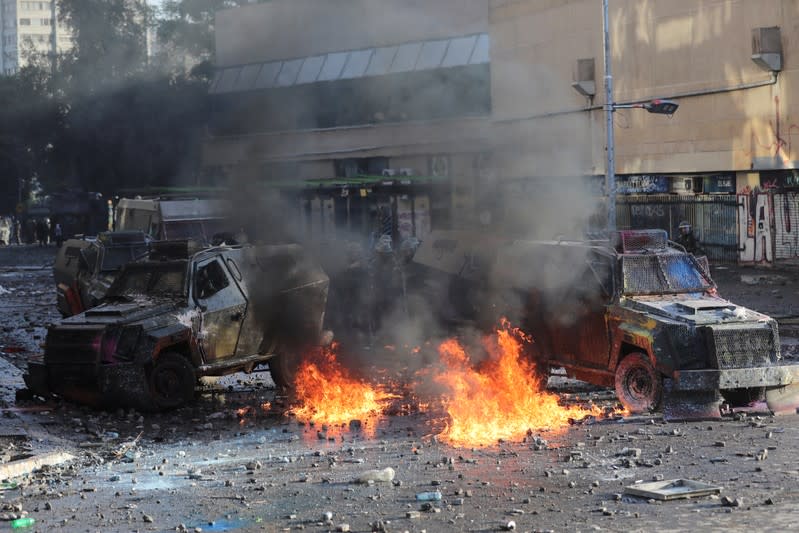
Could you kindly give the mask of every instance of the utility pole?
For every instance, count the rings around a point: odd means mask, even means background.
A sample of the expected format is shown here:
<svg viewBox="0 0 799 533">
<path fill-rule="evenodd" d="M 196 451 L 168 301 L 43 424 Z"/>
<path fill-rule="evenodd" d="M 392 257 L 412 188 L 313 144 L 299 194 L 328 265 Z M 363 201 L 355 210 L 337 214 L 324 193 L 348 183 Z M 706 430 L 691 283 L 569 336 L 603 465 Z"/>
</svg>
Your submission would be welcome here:
<svg viewBox="0 0 799 533">
<path fill-rule="evenodd" d="M 615 144 L 613 122 L 614 103 L 613 96 L 612 61 L 610 47 L 609 14 L 609 0 L 603 0 L 603 23 L 604 57 L 605 110 L 606 120 L 606 153 L 605 186 L 608 199 L 607 210 L 607 230 L 609 234 L 616 230 L 616 196 L 615 155 Z"/>
</svg>

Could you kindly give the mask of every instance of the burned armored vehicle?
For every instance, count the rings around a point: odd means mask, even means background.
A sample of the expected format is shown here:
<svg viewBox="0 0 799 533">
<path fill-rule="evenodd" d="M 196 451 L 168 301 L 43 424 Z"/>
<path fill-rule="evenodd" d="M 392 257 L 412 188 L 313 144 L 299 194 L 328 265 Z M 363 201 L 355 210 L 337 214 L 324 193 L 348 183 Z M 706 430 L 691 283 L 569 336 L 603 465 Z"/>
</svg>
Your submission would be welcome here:
<svg viewBox="0 0 799 533">
<path fill-rule="evenodd" d="M 535 358 L 538 371 L 547 376 L 550 368 L 564 367 L 568 375 L 597 385 L 615 387 L 618 398 L 629 411 L 639 413 L 663 407 L 667 417 L 718 416 L 719 392 L 730 405 L 747 403 L 765 394 L 770 406 L 777 410 L 794 394 L 799 382 L 799 365 L 786 364 L 781 357 L 778 330 L 775 319 L 734 304 L 718 296 L 706 260 L 697 258 L 669 240 L 663 230 L 618 232 L 611 241 L 506 241 L 455 232 L 434 233 L 423 244 L 413 261 L 448 284 L 436 298 L 446 302 L 447 313 L 471 317 L 476 323 L 493 321 L 503 313 L 533 337 L 530 356 Z"/>
<path fill-rule="evenodd" d="M 295 245 L 213 247 L 191 254 L 185 242 L 154 244 L 147 260 L 126 264 L 99 305 L 50 327 L 46 337 L 43 360 L 31 362 L 24 381 L 37 394 L 53 393 L 98 405 L 121 404 L 146 409 L 166 409 L 183 405 L 192 398 L 197 378 L 268 368 L 277 386 L 291 387 L 301 353 L 319 341 L 324 317 L 329 280 L 326 274 Z"/>
<path fill-rule="evenodd" d="M 62 316 L 66 317 L 74 315 L 97 305 L 103 298 L 122 267 L 129 262 L 144 258 L 148 251 L 149 236 L 139 231 L 102 232 L 95 238 L 79 238 L 67 240 L 59 250 L 53 267 L 57 298 L 57 307 Z"/>
</svg>

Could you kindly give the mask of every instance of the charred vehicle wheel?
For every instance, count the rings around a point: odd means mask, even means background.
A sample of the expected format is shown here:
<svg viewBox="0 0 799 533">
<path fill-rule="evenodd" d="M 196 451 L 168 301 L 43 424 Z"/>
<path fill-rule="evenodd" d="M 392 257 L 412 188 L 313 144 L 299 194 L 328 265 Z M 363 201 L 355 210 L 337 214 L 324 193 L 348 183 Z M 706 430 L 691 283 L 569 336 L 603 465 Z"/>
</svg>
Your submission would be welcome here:
<svg viewBox="0 0 799 533">
<path fill-rule="evenodd" d="M 151 394 L 156 407 L 160 409 L 171 409 L 179 407 L 191 401 L 194 396 L 194 387 L 197 380 L 194 370 L 190 362 L 184 357 L 177 353 L 167 352 L 160 355 L 149 375 L 149 381 Z"/>
<path fill-rule="evenodd" d="M 615 375 L 615 388 L 618 399 L 632 413 L 642 413 L 652 411 L 658 408 L 662 397 L 662 377 L 654 368 L 646 355 L 639 352 L 635 352 L 626 356 L 617 367 Z"/>
<path fill-rule="evenodd" d="M 269 368 L 272 379 L 278 388 L 287 391 L 294 390 L 295 379 L 301 362 L 301 357 L 296 353 L 290 350 L 284 348 L 279 350 L 275 356 L 269 359 Z"/>
</svg>

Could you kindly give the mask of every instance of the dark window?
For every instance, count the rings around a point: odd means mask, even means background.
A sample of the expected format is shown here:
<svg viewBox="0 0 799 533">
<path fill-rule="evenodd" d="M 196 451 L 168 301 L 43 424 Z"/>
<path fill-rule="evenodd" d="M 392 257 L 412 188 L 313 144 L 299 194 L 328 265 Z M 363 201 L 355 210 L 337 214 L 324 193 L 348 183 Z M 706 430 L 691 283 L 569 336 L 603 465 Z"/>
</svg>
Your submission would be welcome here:
<svg viewBox="0 0 799 533">
<path fill-rule="evenodd" d="M 389 168 L 389 160 L 385 157 L 376 157 L 372 158 L 344 159 L 335 161 L 335 173 L 336 177 L 350 178 L 360 175 L 369 175 L 378 176 L 382 175 L 382 171 Z"/>
<path fill-rule="evenodd" d="M 133 263 L 128 265 L 109 291 L 109 296 L 121 296 L 134 297 L 138 295 L 145 295 L 155 298 L 167 298 L 171 296 L 182 296 L 184 292 L 185 263 L 179 263 L 163 265 L 146 265 Z"/>
<path fill-rule="evenodd" d="M 164 238 L 170 240 L 194 239 L 203 240 L 205 239 L 202 223 L 199 221 L 181 221 L 177 222 L 170 222 L 164 223 Z"/>
<path fill-rule="evenodd" d="M 102 262 L 99 270 L 103 272 L 116 270 L 136 259 L 142 257 L 147 253 L 148 249 L 147 244 L 140 244 L 142 245 L 132 246 L 109 247 L 104 250 Z"/>
<path fill-rule="evenodd" d="M 94 246 L 88 247 L 82 250 L 81 254 L 86 265 L 89 269 L 93 271 L 95 269 L 98 258 L 98 251 Z"/>
<path fill-rule="evenodd" d="M 242 134 L 267 131 L 343 127 L 347 126 L 490 115 L 490 67 L 487 63 L 342 80 L 227 94 L 213 95 L 211 129 L 215 135 Z"/>
<path fill-rule="evenodd" d="M 228 279 L 223 270 L 223 268 L 217 260 L 202 266 L 197 271 L 196 292 L 198 299 L 206 299 L 212 296 L 229 285 Z"/>
</svg>

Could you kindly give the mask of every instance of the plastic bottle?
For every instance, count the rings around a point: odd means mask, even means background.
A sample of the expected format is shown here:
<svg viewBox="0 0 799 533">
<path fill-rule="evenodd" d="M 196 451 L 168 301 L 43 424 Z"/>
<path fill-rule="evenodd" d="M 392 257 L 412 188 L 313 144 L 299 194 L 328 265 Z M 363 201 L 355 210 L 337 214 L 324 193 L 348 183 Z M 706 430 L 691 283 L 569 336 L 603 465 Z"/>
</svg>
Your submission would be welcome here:
<svg viewBox="0 0 799 533">
<path fill-rule="evenodd" d="M 433 491 L 431 492 L 423 492 L 416 494 L 416 501 L 438 501 L 442 499 L 442 493 L 439 491 Z"/>
<path fill-rule="evenodd" d="M 395 476 L 394 468 L 388 467 L 381 470 L 369 470 L 362 473 L 356 480 L 358 483 L 383 482 L 391 482 Z"/>
<path fill-rule="evenodd" d="M 25 517 L 23 518 L 19 518 L 12 521 L 10 523 L 12 529 L 19 529 L 26 528 L 33 525 L 35 523 L 35 519 L 30 517 Z"/>
</svg>

